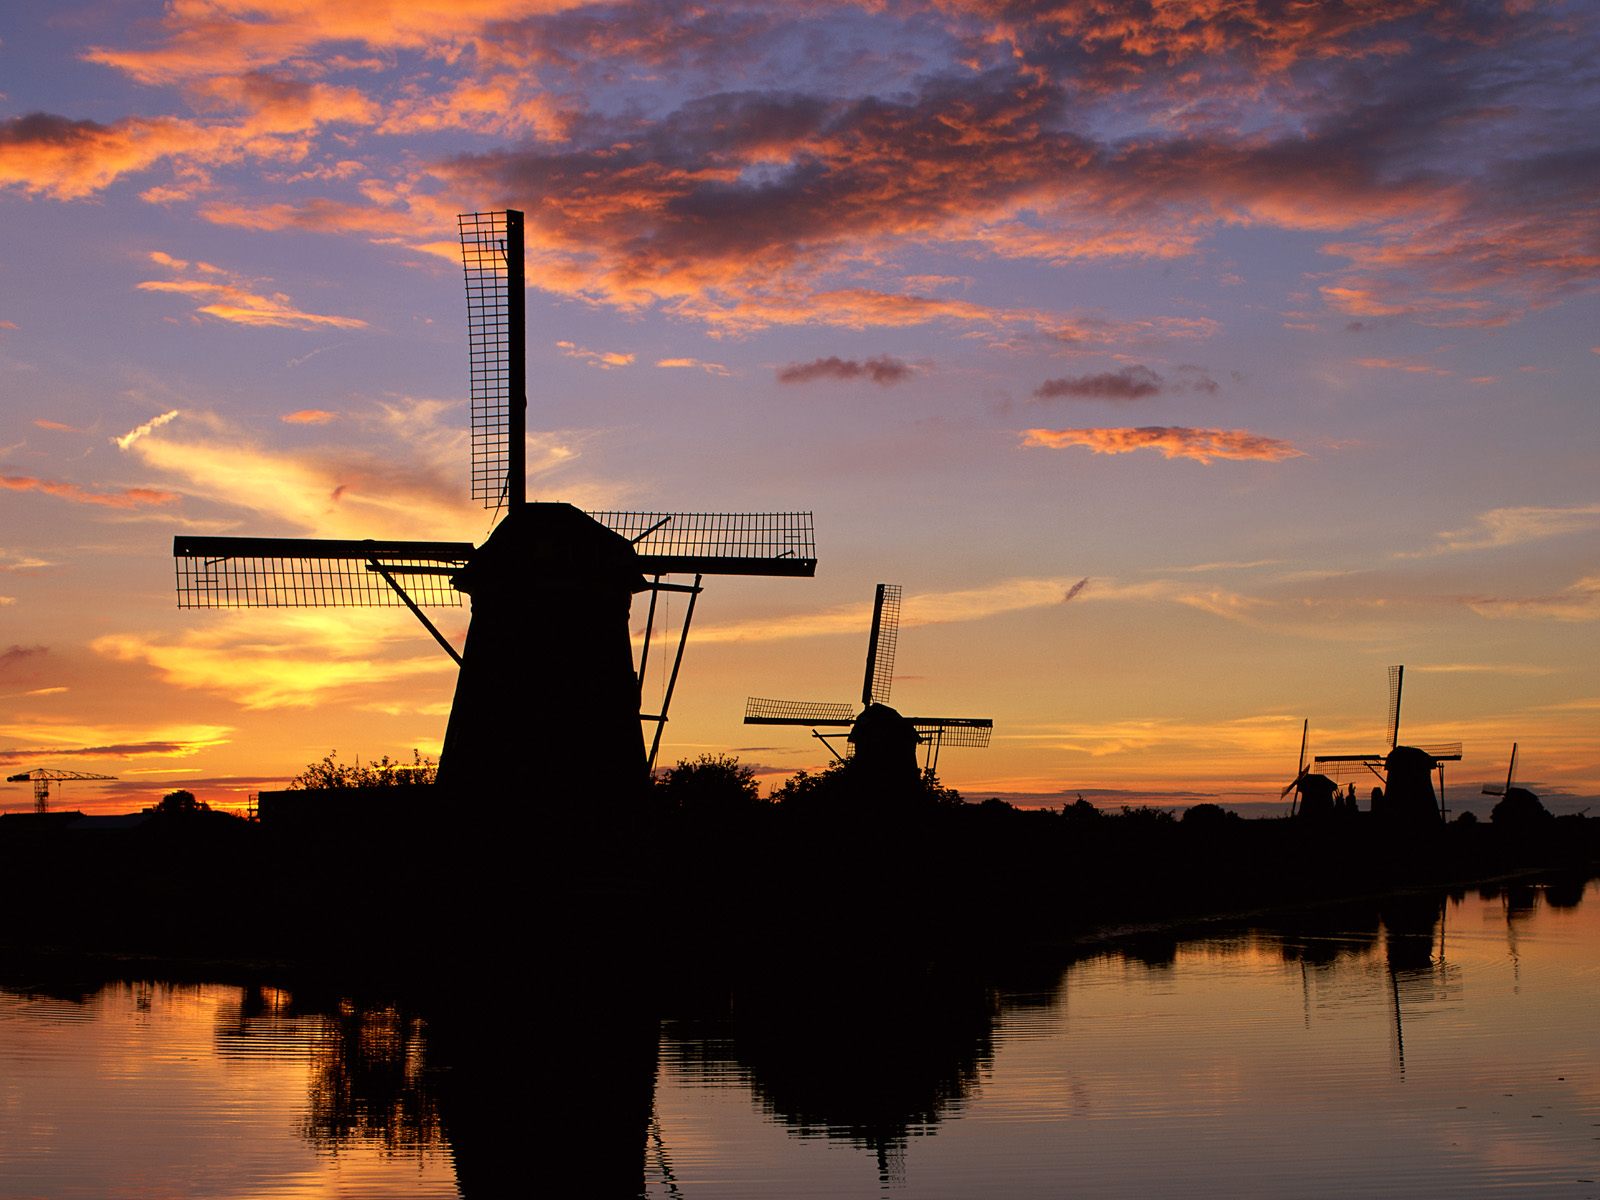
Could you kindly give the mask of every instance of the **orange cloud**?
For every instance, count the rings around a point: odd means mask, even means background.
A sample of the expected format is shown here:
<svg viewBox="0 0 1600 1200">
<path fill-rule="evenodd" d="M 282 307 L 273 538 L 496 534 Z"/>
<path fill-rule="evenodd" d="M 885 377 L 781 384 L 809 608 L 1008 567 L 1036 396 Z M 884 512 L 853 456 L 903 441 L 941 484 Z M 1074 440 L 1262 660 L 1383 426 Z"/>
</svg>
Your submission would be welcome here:
<svg viewBox="0 0 1600 1200">
<path fill-rule="evenodd" d="M 580 347 L 569 341 L 559 341 L 555 344 L 565 355 L 585 361 L 589 365 L 605 370 L 632 365 L 636 357 L 633 353 L 609 352 L 599 352 Z"/>
<path fill-rule="evenodd" d="M 208 264 L 200 263 L 196 268 L 205 278 L 142 281 L 136 285 L 137 290 L 188 296 L 205 303 L 197 304 L 195 311 L 222 321 L 249 326 L 299 329 L 334 328 L 354 329 L 367 327 L 367 323 L 359 318 L 309 313 L 294 307 L 289 297 L 282 293 L 263 295 L 249 290 L 244 281 Z M 179 271 L 187 269 L 189 264 L 160 252 L 151 254 L 152 261 Z"/>
<path fill-rule="evenodd" d="M 1435 375 L 1448 377 L 1454 375 L 1453 371 L 1430 364 L 1406 359 L 1380 358 L 1358 358 L 1357 365 L 1370 369 L 1394 370 L 1407 373 Z"/>
<path fill-rule="evenodd" d="M 1482 616 L 1494 618 L 1549 619 L 1571 622 L 1600 620 L 1600 575 L 1583 577 L 1554 594 L 1521 597 L 1485 596 L 1469 598 L 1465 602 L 1472 611 Z"/>
<path fill-rule="evenodd" d="M 83 430 L 72 426 L 45 418 L 35 418 L 32 423 L 39 428 L 48 430 L 82 434 Z"/>
<path fill-rule="evenodd" d="M 692 357 L 660 358 L 654 365 L 659 368 L 672 369 L 691 369 L 698 368 L 710 374 L 721 376 L 727 376 L 731 374 L 726 366 L 720 363 L 704 361 Z"/>
<path fill-rule="evenodd" d="M 1303 456 L 1302 452 L 1287 442 L 1242 430 L 1231 430 L 1152 426 L 1148 427 L 1072 429 L 1057 430 L 1031 429 L 1024 432 L 1023 445 L 1058 449 L 1082 446 L 1101 454 L 1122 454 L 1144 449 L 1158 450 L 1167 458 L 1187 458 L 1207 464 L 1214 459 L 1274 461 Z"/>
<path fill-rule="evenodd" d="M 280 421 L 290 424 L 311 425 L 319 425 L 328 423 L 337 419 L 338 414 L 319 409 L 306 409 L 280 415 Z"/>
<path fill-rule="evenodd" d="M 96 506 L 123 509 L 170 503 L 180 498 L 177 493 L 142 487 L 131 487 L 112 492 L 91 491 L 71 482 L 54 481 L 22 476 L 0 476 L 0 487 L 10 491 L 35 491 L 74 502 Z"/>
</svg>

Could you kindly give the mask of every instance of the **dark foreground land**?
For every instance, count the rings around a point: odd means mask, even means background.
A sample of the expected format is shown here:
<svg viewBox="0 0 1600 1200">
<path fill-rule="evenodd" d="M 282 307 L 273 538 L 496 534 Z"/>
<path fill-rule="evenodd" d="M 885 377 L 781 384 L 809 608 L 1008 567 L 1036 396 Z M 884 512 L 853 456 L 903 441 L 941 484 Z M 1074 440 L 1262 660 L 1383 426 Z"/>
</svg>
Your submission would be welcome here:
<svg viewBox="0 0 1600 1200">
<path fill-rule="evenodd" d="M 716 961 L 893 942 L 922 954 L 1066 945 L 1131 927 L 1318 904 L 1425 886 L 1458 886 L 1540 870 L 1582 875 L 1600 862 L 1600 820 L 1564 816 L 1508 826 L 1483 822 L 1400 826 L 1356 812 L 1321 820 L 1239 818 L 1206 805 L 1182 817 L 1148 808 L 1098 815 L 1085 804 L 1050 812 L 915 796 L 896 806 L 648 802 L 625 809 L 539 810 L 457 805 L 431 787 L 291 793 L 298 801 L 257 824 L 206 811 L 163 814 L 128 829 L 75 831 L 68 822 L 0 818 L 0 951 L 49 950 L 288 965 L 402 980 L 455 964 L 521 956 L 530 945 L 582 947 L 585 954 L 643 966 L 664 930 Z"/>
<path fill-rule="evenodd" d="M 0 988 L 85 998 L 120 979 L 239 983 L 248 1017 L 269 993 L 305 1014 L 322 1014 L 334 1036 L 320 1041 L 306 1135 L 335 1143 L 355 1130 L 401 1142 L 445 1139 L 465 1198 L 525 1194 L 530 1160 L 562 1165 L 584 1181 L 577 1195 L 632 1197 L 641 1194 L 662 1038 L 727 1056 L 784 1123 L 885 1152 L 959 1101 L 989 1060 L 999 1011 L 1049 992 L 1067 962 L 1108 950 L 1151 963 L 1172 959 L 1186 923 L 1227 917 L 1281 931 L 1300 953 L 1375 953 L 1380 926 L 1391 972 L 1427 964 L 1444 892 L 1540 872 L 1548 904 L 1577 904 L 1600 856 L 1600 820 L 1548 818 L 1517 829 L 1483 823 L 1397 828 L 1356 813 L 1322 821 L 1237 819 L 1212 809 L 1179 820 L 1143 809 L 1114 816 L 934 802 L 845 810 L 826 804 L 648 803 L 620 817 L 458 807 L 430 789 L 303 799 L 260 825 L 206 812 L 169 813 L 131 828 L 73 832 L 62 822 L 0 821 Z"/>
</svg>

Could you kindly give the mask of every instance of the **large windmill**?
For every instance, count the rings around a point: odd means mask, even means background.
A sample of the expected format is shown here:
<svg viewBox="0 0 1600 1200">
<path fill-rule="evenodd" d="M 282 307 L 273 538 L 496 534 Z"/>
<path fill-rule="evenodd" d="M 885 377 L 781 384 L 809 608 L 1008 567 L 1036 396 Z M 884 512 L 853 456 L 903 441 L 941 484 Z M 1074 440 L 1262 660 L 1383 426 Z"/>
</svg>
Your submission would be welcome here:
<svg viewBox="0 0 1600 1200">
<path fill-rule="evenodd" d="M 861 712 L 849 703 L 811 702 L 748 697 L 744 722 L 750 724 L 805 726 L 839 759 L 844 758 L 829 739 L 848 729 L 851 742 L 856 742 L 864 719 L 888 707 L 894 672 L 902 589 L 899 585 L 879 583 L 876 590 L 861 697 Z M 925 750 L 925 770 L 936 771 L 939 750 L 944 746 L 987 748 L 992 731 L 992 718 L 918 717 L 902 718 L 912 726 Z"/>
<path fill-rule="evenodd" d="M 1398 665 L 1388 667 L 1389 705 L 1386 729 L 1387 751 L 1314 756 L 1313 763 L 1353 763 L 1363 765 L 1383 782 L 1382 801 L 1374 806 L 1378 814 L 1411 819 L 1443 819 L 1443 762 L 1461 760 L 1462 747 L 1460 742 L 1422 746 L 1400 745 L 1399 736 L 1404 666 Z M 1440 777 L 1440 793 L 1435 797 L 1430 776 L 1436 769 Z"/>
<path fill-rule="evenodd" d="M 464 542 L 178 537 L 174 540 L 179 608 L 406 606 L 460 668 L 440 761 L 439 784 L 462 792 L 517 791 L 531 777 L 555 797 L 625 793 L 641 786 L 657 754 L 697 597 L 706 574 L 812 576 L 817 565 L 810 512 L 748 513 L 584 512 L 568 504 L 527 501 L 523 213 L 511 210 L 461 215 L 459 225 L 468 300 L 472 498 L 506 515 L 480 547 Z M 641 691 L 658 594 L 687 592 L 689 600 L 660 713 L 641 715 Z M 464 647 L 458 652 L 421 610 L 427 606 L 460 605 L 462 593 L 471 597 L 472 613 Z M 652 594 L 641 662 L 634 666 L 629 616 L 633 594 L 645 591 Z M 655 724 L 649 754 L 644 749 L 641 721 Z M 692 585 L 663 582 L 670 574 L 693 574 Z"/>
</svg>

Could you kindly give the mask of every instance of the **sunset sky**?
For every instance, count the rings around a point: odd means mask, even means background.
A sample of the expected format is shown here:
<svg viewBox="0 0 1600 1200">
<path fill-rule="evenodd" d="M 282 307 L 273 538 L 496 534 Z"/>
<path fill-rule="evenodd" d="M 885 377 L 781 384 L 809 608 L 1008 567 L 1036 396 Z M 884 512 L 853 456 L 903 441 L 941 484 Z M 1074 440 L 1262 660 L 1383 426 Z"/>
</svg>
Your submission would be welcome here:
<svg viewBox="0 0 1600 1200">
<path fill-rule="evenodd" d="M 1276 801 L 1309 718 L 1312 752 L 1364 751 L 1381 745 L 1387 664 L 1407 664 L 1402 741 L 1465 743 L 1446 780 L 1452 805 L 1469 801 L 1520 742 L 1519 779 L 1562 809 L 1600 799 L 1600 12 L 1592 3 L 1231 0 L 719 4 L 415 0 L 62 1 L 0 11 L 0 767 L 99 771 L 119 782 L 68 787 L 65 806 L 123 812 L 178 786 L 230 807 L 318 759 L 438 752 L 455 668 L 404 610 L 178 611 L 173 590 L 174 533 L 483 540 L 492 515 L 468 499 L 466 320 L 455 214 L 510 206 L 527 211 L 530 497 L 597 509 L 814 510 L 820 567 L 814 580 L 712 579 L 701 599 L 661 758 L 731 750 L 773 782 L 827 757 L 805 731 L 742 726 L 746 695 L 848 702 L 858 694 L 874 583 L 905 586 L 895 703 L 905 711 L 995 719 L 991 749 L 945 751 L 940 774 L 971 797 L 1166 803 Z M 564 749 L 550 729 L 506 768 L 513 775 Z M 459 646 L 466 609 L 435 612 Z M 29 789 L 10 784 L 0 809 L 31 808 Z"/>
</svg>

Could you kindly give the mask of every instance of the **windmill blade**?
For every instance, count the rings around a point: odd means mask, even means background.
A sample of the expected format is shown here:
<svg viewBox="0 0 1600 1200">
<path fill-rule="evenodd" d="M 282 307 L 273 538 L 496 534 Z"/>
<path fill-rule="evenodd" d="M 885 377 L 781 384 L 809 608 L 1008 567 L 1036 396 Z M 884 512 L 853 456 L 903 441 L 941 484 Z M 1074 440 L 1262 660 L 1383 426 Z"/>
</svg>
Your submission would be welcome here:
<svg viewBox="0 0 1600 1200">
<path fill-rule="evenodd" d="M 856 714 L 855 706 L 845 703 L 794 701 L 752 697 L 747 699 L 744 724 L 798 725 L 816 727 L 853 725 Z"/>
<path fill-rule="evenodd" d="M 1391 750 L 1398 745 L 1398 738 L 1404 665 L 1391 665 L 1388 669 L 1389 703 L 1385 736 Z"/>
<path fill-rule="evenodd" d="M 1508 794 L 1513 785 L 1517 753 L 1517 744 L 1514 742 L 1512 750 L 1505 783 L 1503 787 L 1499 787 L 1492 785 L 1486 785 L 1481 790 L 1482 794 L 1489 795 L 1503 796 Z"/>
<path fill-rule="evenodd" d="M 806 512 L 748 513 L 687 513 L 610 511 L 588 513 L 590 517 L 633 542 L 642 573 L 649 575 L 692 573 L 706 575 L 744 575 L 813 577 L 817 565 L 812 513 Z"/>
<path fill-rule="evenodd" d="M 911 717 L 907 718 L 924 741 L 936 739 L 945 747 L 988 748 L 994 723 L 990 718 Z"/>
<path fill-rule="evenodd" d="M 1302 738 L 1297 763 L 1297 775 L 1280 790 L 1280 799 L 1288 796 L 1290 792 L 1298 789 L 1308 772 L 1306 757 L 1308 744 L 1309 718 L 1303 720 Z"/>
<path fill-rule="evenodd" d="M 898 633 L 902 588 L 898 585 L 879 583 L 876 590 L 862 694 L 862 705 L 887 704 L 891 693 Z"/>
<path fill-rule="evenodd" d="M 462 598 L 450 580 L 473 555 L 471 542 L 381 541 L 180 536 L 174 539 L 178 607 L 193 609 L 260 607 L 404 607 L 405 601 L 384 578 L 385 571 L 399 583 L 417 606 L 459 606 Z"/>
<path fill-rule="evenodd" d="M 522 212 L 510 210 L 458 215 L 458 222 L 468 306 L 471 443 L 471 496 L 488 508 L 519 505 L 525 500 L 525 292 Z"/>
<path fill-rule="evenodd" d="M 1450 743 L 1438 743 L 1423 745 L 1415 747 L 1438 762 L 1449 761 L 1460 761 L 1463 751 L 1463 745 L 1459 741 Z"/>
</svg>

